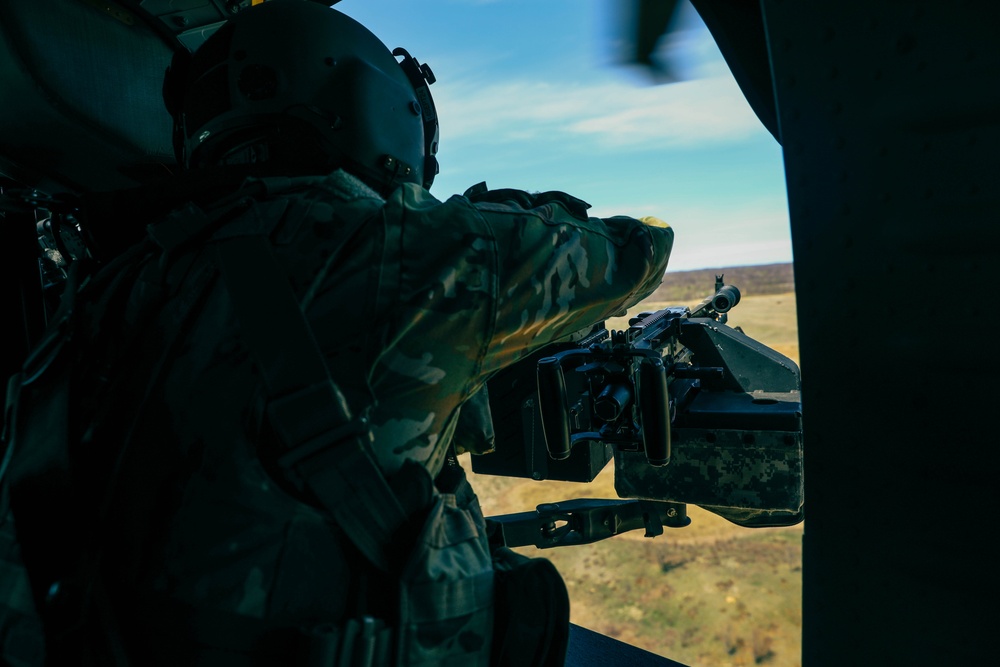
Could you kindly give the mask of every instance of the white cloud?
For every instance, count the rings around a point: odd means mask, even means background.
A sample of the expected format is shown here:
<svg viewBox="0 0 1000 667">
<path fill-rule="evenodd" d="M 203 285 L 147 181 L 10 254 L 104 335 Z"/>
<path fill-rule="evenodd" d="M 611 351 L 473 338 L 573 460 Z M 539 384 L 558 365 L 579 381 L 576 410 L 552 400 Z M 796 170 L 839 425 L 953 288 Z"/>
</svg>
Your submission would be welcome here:
<svg viewBox="0 0 1000 667">
<path fill-rule="evenodd" d="M 523 59 L 522 46 L 460 53 L 452 49 L 438 50 L 432 62 L 439 81 L 432 89 L 441 121 L 443 142 L 497 145 L 518 142 L 556 142 L 569 147 L 634 150 L 686 147 L 743 139 L 766 130 L 747 103 L 713 39 L 693 7 L 682 2 L 678 25 L 663 41 L 657 54 L 681 80 L 658 84 L 646 68 L 626 65 L 622 62 L 597 64 L 593 47 L 573 51 L 557 61 L 534 62 Z M 622 35 L 613 30 L 609 41 L 622 40 Z M 590 2 L 588 11 L 596 13 L 598 5 Z"/>
<path fill-rule="evenodd" d="M 737 86 L 726 79 L 715 78 L 697 80 L 650 88 L 621 91 L 618 98 L 620 102 L 573 124 L 571 130 L 581 134 L 594 135 L 605 143 L 616 145 L 690 145 L 713 141 L 743 138 L 760 129 L 760 122 L 750 110 Z"/>
<path fill-rule="evenodd" d="M 761 130 L 761 125 L 732 78 L 715 77 L 658 86 L 640 86 L 618 77 L 593 84 L 519 79 L 484 84 L 471 77 L 441 85 L 434 90 L 443 133 L 448 139 L 496 144 L 517 140 L 592 141 L 601 147 L 661 149 L 745 138 Z"/>
</svg>

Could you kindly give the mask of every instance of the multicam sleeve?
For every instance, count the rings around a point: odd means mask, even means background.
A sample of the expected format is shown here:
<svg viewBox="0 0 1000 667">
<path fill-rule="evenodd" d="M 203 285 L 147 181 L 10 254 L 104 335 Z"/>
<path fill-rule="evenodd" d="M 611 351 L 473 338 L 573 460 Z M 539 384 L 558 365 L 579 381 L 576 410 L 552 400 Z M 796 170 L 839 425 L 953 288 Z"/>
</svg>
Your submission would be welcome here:
<svg viewBox="0 0 1000 667">
<path fill-rule="evenodd" d="M 542 204 L 525 209 L 519 201 L 476 203 L 492 231 L 498 247 L 498 299 L 494 332 L 483 370 L 498 369 L 510 364 L 541 346 L 623 312 L 646 297 L 660 285 L 673 243 L 673 231 L 667 224 L 655 218 L 637 219 L 621 216 L 602 219 L 585 216 L 586 205 L 572 198 L 565 199 L 546 193 L 533 199 Z"/>
</svg>

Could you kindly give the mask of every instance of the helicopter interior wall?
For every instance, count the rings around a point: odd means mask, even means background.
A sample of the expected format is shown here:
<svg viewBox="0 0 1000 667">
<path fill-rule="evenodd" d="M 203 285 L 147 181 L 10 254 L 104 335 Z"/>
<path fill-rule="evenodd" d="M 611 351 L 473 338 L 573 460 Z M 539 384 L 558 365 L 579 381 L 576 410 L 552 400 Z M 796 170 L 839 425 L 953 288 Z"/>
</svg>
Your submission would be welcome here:
<svg viewBox="0 0 1000 667">
<path fill-rule="evenodd" d="M 164 107 L 161 94 L 163 74 L 173 54 L 174 44 L 143 20 L 123 10 L 100 10 L 94 3 L 60 0 L 33 0 L 29 3 L 6 0 L 0 3 L 0 86 L 4 91 L 5 104 L 0 104 L 0 174 L 25 185 L 57 191 L 107 190 L 131 186 L 150 177 L 166 175 L 165 166 L 174 164 L 171 136 L 172 122 Z"/>
<path fill-rule="evenodd" d="M 863 0 L 824 0 L 809 3 L 763 0 L 783 147 L 792 230 L 802 373 L 807 514 L 804 543 L 803 665 L 974 665 L 994 662 L 998 551 L 988 534 L 991 515 L 998 503 L 995 401 L 1000 362 L 990 338 L 998 322 L 995 308 L 979 307 L 974 296 L 1000 264 L 1000 162 L 1000 52 L 995 47 L 995 25 L 980 14 L 986 3 L 874 3 Z"/>
</svg>

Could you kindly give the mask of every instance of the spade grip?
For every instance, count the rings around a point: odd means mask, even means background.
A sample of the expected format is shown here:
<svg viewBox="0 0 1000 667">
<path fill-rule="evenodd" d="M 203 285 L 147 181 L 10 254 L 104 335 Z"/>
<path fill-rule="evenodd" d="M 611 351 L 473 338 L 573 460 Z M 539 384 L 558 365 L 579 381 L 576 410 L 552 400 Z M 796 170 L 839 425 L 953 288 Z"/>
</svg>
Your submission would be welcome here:
<svg viewBox="0 0 1000 667">
<path fill-rule="evenodd" d="M 546 357 L 539 360 L 537 366 L 537 378 L 538 402 L 544 439 L 550 457 L 555 460 L 566 460 L 570 455 L 571 445 L 569 415 L 567 404 L 567 393 L 564 374 L 558 357 Z"/>
<path fill-rule="evenodd" d="M 659 357 L 643 361 L 639 369 L 639 405 L 643 445 L 648 462 L 653 466 L 662 466 L 668 464 L 671 453 L 671 437 L 666 368 Z"/>
</svg>

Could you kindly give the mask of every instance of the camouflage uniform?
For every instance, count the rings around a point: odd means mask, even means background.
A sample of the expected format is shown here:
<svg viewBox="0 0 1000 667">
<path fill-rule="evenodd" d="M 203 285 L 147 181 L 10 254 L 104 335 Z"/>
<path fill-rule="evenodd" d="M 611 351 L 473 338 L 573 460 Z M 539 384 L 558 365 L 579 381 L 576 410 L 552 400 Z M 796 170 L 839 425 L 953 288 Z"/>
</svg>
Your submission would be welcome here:
<svg viewBox="0 0 1000 667">
<path fill-rule="evenodd" d="M 561 193 L 530 195 L 517 191 L 494 191 L 475 203 L 460 195 L 441 202 L 420 187 L 406 183 L 385 201 L 352 176 L 339 171 L 329 176 L 266 180 L 271 194 L 223 228 L 222 235 L 244 228 L 267 230 L 335 378 L 356 413 L 373 404 L 374 456 L 388 476 L 409 459 L 424 465 L 433 476 L 441 470 L 462 403 L 480 389 L 492 373 L 547 343 L 623 311 L 659 286 L 672 244 L 672 231 L 658 220 L 649 225 L 631 218 L 587 219 L 586 204 Z M 122 340 L 140 337 L 137 359 L 153 359 L 198 285 L 204 285 L 200 315 L 192 320 L 132 436 L 144 452 L 122 476 L 124 493 L 147 499 L 121 512 L 126 526 L 114 548 L 114 569 L 124 588 L 201 608 L 294 624 L 337 622 L 355 592 L 349 545 L 322 513 L 284 492 L 262 466 L 256 452 L 262 433 L 260 381 L 241 338 L 224 285 L 213 281 L 214 267 L 197 248 L 175 257 L 166 277 L 169 285 L 184 285 L 148 329 L 130 331 L 129 315 L 120 325 Z M 135 312 L 150 286 L 140 279 L 130 293 Z M 350 239 L 341 230 L 360 217 L 368 221 Z M 331 250 L 345 244 L 334 265 L 328 264 Z M 135 369 L 138 392 L 145 371 Z"/>
</svg>

